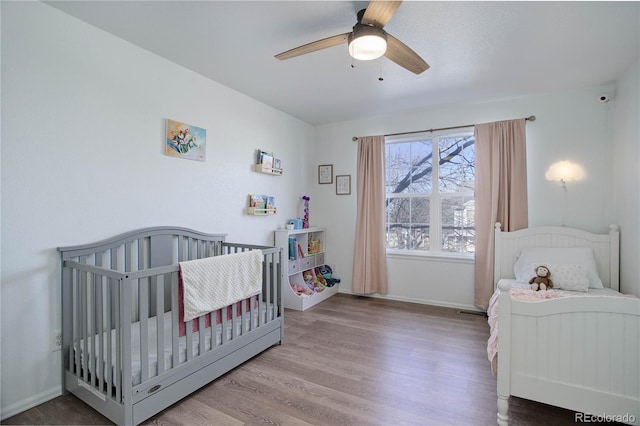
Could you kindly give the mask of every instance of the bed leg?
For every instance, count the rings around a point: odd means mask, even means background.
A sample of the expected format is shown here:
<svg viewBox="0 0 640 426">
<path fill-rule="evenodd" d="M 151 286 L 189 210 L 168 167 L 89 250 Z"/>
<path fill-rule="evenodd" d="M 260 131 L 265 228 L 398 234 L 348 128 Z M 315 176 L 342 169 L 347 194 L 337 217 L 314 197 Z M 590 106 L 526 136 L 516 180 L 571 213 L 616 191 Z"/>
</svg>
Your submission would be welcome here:
<svg viewBox="0 0 640 426">
<path fill-rule="evenodd" d="M 498 411 L 497 416 L 497 424 L 500 426 L 508 426 L 508 420 L 509 396 L 498 395 L 497 404 Z"/>
</svg>

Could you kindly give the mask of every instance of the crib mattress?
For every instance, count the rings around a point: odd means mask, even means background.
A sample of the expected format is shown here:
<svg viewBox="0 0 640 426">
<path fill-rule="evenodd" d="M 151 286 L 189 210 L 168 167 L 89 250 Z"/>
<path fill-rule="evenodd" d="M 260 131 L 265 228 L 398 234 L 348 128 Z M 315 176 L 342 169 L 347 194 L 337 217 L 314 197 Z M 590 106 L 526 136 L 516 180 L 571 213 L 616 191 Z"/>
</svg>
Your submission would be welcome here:
<svg viewBox="0 0 640 426">
<path fill-rule="evenodd" d="M 140 322 L 131 323 L 132 383 L 134 387 L 141 383 L 141 348 L 142 344 L 140 326 Z M 157 332 L 158 324 L 157 317 L 150 317 L 147 322 L 148 326 L 148 377 L 158 376 Z M 244 330 L 255 329 L 258 325 L 261 316 L 262 321 L 267 321 L 267 311 L 265 302 L 260 302 L 260 317 L 256 313 L 254 308 L 253 324 L 251 324 L 251 312 L 245 312 L 243 316 L 237 316 L 235 329 L 239 330 L 244 321 Z M 166 370 L 172 369 L 171 312 L 164 313 L 164 364 Z M 111 335 L 112 354 L 111 359 L 115 363 L 116 352 L 115 340 L 116 338 L 115 330 L 102 333 L 104 356 L 102 362 L 104 378 L 107 374 L 107 335 Z M 99 354 L 99 334 L 88 340 L 94 342 L 88 344 L 89 359 L 95 360 L 89 368 L 90 373 L 94 371 L 94 367 L 97 363 L 98 356 L 93 354 Z M 179 339 L 178 355 L 180 364 L 186 360 L 187 354 L 187 337 L 182 335 Z M 200 341 L 200 333 L 195 331 L 192 335 L 192 350 L 193 356 L 199 355 Z M 215 345 L 219 346 L 222 342 L 222 324 L 215 324 Z M 205 336 L 204 351 L 211 350 L 211 330 L 207 327 L 204 331 Z M 228 320 L 226 323 L 225 340 L 232 340 L 233 320 Z M 85 368 L 84 340 L 80 340 L 80 357 L 82 368 Z M 273 304 L 268 304 L 269 318 L 273 318 Z M 117 371 L 114 364 L 112 368 L 112 379 L 115 383 Z M 74 344 L 74 355 L 78 348 Z"/>
</svg>

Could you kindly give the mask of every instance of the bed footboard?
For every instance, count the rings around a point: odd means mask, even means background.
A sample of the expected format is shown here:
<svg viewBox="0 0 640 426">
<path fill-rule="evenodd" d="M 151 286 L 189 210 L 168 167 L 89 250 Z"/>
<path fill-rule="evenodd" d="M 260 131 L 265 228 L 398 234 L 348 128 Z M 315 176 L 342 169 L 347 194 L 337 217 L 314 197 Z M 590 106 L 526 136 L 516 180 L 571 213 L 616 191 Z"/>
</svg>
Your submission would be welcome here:
<svg viewBox="0 0 640 426">
<path fill-rule="evenodd" d="M 94 244 L 59 249 L 62 255 L 63 345 L 63 381 L 65 390 L 71 392 L 117 424 L 138 424 L 283 339 L 283 312 L 280 281 L 282 257 L 280 248 L 224 242 L 225 234 L 205 234 L 182 228 L 157 227 L 130 233 Z M 187 322 L 181 322 L 179 311 L 179 262 L 258 249 L 262 251 L 262 290 L 258 295 L 237 302 Z"/>
<path fill-rule="evenodd" d="M 514 301 L 509 294 L 510 283 L 506 280 L 499 282 L 500 295 L 499 300 L 498 382 L 497 423 L 504 426 L 508 424 L 508 401 L 510 396 L 516 396 L 557 406 L 605 419 L 637 425 L 640 417 L 640 299 L 634 298 L 597 296 L 562 298 L 533 303 Z"/>
</svg>

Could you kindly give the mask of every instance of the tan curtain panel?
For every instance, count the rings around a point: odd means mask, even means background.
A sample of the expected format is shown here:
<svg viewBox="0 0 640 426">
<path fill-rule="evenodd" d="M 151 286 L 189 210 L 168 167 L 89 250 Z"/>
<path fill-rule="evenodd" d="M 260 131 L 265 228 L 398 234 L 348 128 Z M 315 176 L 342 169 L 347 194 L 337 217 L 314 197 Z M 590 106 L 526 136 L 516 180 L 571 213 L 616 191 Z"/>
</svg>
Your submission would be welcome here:
<svg viewBox="0 0 640 426">
<path fill-rule="evenodd" d="M 352 292 L 358 294 L 387 294 L 386 242 L 385 231 L 385 140 L 384 136 L 374 136 L 358 138 L 357 179 L 357 213 L 353 271 L 352 282 Z"/>
<path fill-rule="evenodd" d="M 504 231 L 512 231 L 528 227 L 527 177 L 526 160 L 525 119 L 521 119 L 476 125 L 475 130 L 476 164 L 475 201 L 476 252 L 475 259 L 475 305 L 486 310 L 493 291 L 494 249 L 494 223 L 500 222 Z"/>
</svg>

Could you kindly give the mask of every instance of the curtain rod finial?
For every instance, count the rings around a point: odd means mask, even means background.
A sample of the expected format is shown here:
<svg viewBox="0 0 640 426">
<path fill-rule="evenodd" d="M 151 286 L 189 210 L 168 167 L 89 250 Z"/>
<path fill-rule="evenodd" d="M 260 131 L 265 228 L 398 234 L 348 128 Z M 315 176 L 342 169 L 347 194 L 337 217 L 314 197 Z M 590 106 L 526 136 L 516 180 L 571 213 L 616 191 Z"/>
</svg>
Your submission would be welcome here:
<svg viewBox="0 0 640 426">
<path fill-rule="evenodd" d="M 352 141 L 357 141 L 358 139 L 358 137 L 354 136 L 352 137 Z"/>
<path fill-rule="evenodd" d="M 532 121 L 532 122 L 536 120 L 536 119 L 535 115 L 532 115 L 526 118 L 527 121 Z"/>
</svg>

